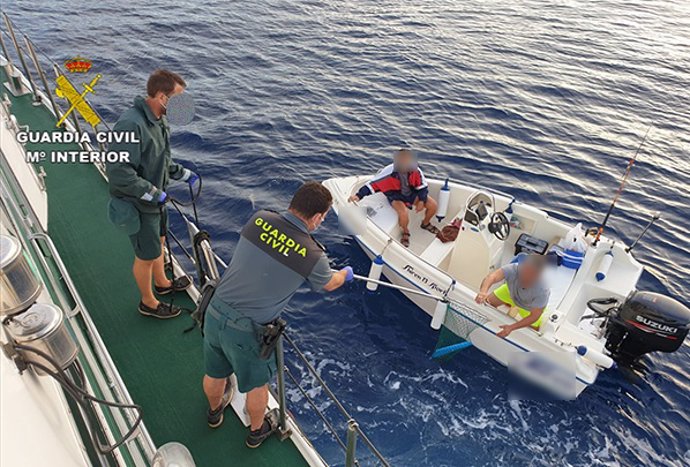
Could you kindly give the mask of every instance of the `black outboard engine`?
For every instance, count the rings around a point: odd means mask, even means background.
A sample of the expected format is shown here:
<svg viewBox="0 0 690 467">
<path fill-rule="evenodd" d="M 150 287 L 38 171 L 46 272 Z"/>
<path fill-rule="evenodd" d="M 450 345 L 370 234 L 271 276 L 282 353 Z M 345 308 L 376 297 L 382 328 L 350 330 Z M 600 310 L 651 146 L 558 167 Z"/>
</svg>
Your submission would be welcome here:
<svg viewBox="0 0 690 467">
<path fill-rule="evenodd" d="M 644 354 L 655 351 L 668 352 L 673 352 L 679 349 L 688 333 L 690 326 L 690 309 L 672 298 L 656 293 L 639 291 L 632 294 L 610 317 L 606 331 L 606 348 L 610 353 L 612 358 L 620 364 L 626 366 L 632 365 Z"/>
</svg>

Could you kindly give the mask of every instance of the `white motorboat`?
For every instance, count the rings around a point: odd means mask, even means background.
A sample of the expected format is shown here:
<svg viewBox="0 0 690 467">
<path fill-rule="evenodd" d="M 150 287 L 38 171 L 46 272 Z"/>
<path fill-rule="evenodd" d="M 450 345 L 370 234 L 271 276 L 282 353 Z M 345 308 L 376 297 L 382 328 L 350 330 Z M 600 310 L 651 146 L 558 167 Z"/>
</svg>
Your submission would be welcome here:
<svg viewBox="0 0 690 467">
<path fill-rule="evenodd" d="M 518 202 L 510 195 L 475 186 L 429 180 L 429 193 L 438 201 L 441 190 L 448 191 L 441 198 L 439 214 L 447 214 L 443 226 L 454 220 L 461 225 L 456 239 L 445 243 L 421 228 L 422 213 L 410 212 L 410 244 L 407 249 L 399 241 L 401 234 L 396 213 L 382 193 L 373 194 L 356 203 L 360 210 L 366 210 L 366 221 L 353 237 L 373 261 L 370 277 L 381 269 L 388 280 L 399 287 L 410 300 L 432 317 L 432 327 L 445 327 L 503 365 L 520 369 L 522 374 L 565 397 L 574 398 L 595 381 L 600 371 L 620 363 L 629 365 L 637 361 L 642 354 L 657 350 L 669 352 L 678 349 L 687 334 L 690 321 L 690 310 L 669 297 L 635 290 L 643 268 L 622 242 L 602 236 L 597 243 L 591 235 L 584 242 L 584 252 L 573 255 L 567 250 L 557 252 L 563 259 L 544 273 L 550 289 L 550 298 L 539 329 L 525 328 L 513 332 L 506 338 L 497 337 L 499 326 L 516 321 L 504 310 L 473 302 L 483 278 L 492 271 L 514 260 L 517 252 L 542 253 L 555 248 L 573 227 L 536 207 Z M 350 176 L 324 181 L 334 197 L 334 209 L 342 222 L 344 213 L 356 209 L 347 199 L 373 176 Z"/>
</svg>

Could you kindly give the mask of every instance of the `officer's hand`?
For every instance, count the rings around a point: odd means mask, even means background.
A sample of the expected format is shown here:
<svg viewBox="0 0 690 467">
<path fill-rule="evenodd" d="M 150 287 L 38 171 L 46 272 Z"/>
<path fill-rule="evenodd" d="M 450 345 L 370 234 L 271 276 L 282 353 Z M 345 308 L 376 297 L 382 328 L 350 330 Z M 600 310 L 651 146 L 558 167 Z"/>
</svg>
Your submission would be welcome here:
<svg viewBox="0 0 690 467">
<path fill-rule="evenodd" d="M 356 202 L 360 200 L 359 196 L 356 194 L 353 195 L 348 198 L 349 203 L 350 202 Z"/>
<path fill-rule="evenodd" d="M 157 201 L 158 205 L 163 205 L 167 202 L 168 198 L 167 194 L 163 191 L 162 191 Z"/>
<path fill-rule="evenodd" d="M 182 181 L 188 182 L 187 183 L 191 186 L 193 186 L 195 182 L 199 180 L 199 176 L 194 172 L 189 169 L 185 168 L 183 172 L 183 174 Z"/>
<path fill-rule="evenodd" d="M 345 271 L 345 281 L 348 282 L 352 281 L 354 278 L 354 272 L 351 266 L 347 266 L 341 270 L 341 272 Z"/>
</svg>

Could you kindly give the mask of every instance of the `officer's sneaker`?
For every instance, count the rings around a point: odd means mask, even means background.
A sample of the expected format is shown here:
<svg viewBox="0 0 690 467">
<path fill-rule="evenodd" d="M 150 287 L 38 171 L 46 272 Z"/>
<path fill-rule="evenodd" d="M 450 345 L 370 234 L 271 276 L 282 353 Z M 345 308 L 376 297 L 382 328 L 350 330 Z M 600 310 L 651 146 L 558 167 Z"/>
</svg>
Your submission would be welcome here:
<svg viewBox="0 0 690 467">
<path fill-rule="evenodd" d="M 163 295 L 175 292 L 183 291 L 189 288 L 191 284 L 191 281 L 188 276 L 184 275 L 186 276 L 177 277 L 173 280 L 171 286 L 167 287 L 163 287 L 155 286 L 155 290 L 159 295 Z"/>
<path fill-rule="evenodd" d="M 158 306 L 154 308 L 149 307 L 142 302 L 139 302 L 138 310 L 142 315 L 149 316 L 161 319 L 166 319 L 173 318 L 181 314 L 182 310 L 181 308 L 168 303 L 160 302 Z"/>
<path fill-rule="evenodd" d="M 234 393 L 234 387 L 231 382 L 229 378 L 226 381 L 225 390 L 219 406 L 214 410 L 209 407 L 207 414 L 207 419 L 209 427 L 213 428 L 217 428 L 223 423 L 224 417 L 224 411 L 230 404 L 232 400 Z"/>
<path fill-rule="evenodd" d="M 271 436 L 275 429 L 268 420 L 264 420 L 263 425 L 259 429 L 251 431 L 250 432 L 246 439 L 246 445 L 250 448 L 254 449 L 259 447 L 265 440 Z"/>
</svg>

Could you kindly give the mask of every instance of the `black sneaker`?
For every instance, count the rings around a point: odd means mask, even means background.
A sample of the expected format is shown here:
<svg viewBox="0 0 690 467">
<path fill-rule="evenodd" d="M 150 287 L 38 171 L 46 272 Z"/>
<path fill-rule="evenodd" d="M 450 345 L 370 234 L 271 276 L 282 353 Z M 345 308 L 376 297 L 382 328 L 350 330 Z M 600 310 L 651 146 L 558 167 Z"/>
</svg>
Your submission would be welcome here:
<svg viewBox="0 0 690 467">
<path fill-rule="evenodd" d="M 140 302 L 138 308 L 139 311 L 142 315 L 155 317 L 161 319 L 166 319 L 173 318 L 181 314 L 182 309 L 178 307 L 168 303 L 160 302 L 157 308 L 152 308 L 147 306 L 142 302 Z"/>
<path fill-rule="evenodd" d="M 208 409 L 207 415 L 207 419 L 209 427 L 213 428 L 217 428 L 223 423 L 224 417 L 224 411 L 230 404 L 232 400 L 234 393 L 234 387 L 231 383 L 229 377 L 226 381 L 225 391 L 222 398 L 219 407 L 214 410 Z"/>
<path fill-rule="evenodd" d="M 264 420 L 263 424 L 260 429 L 256 430 L 250 432 L 246 439 L 246 445 L 250 448 L 254 449 L 259 447 L 266 439 L 270 437 L 275 430 L 274 429 L 268 420 Z"/>
<path fill-rule="evenodd" d="M 163 295 L 175 292 L 183 291 L 189 288 L 191 284 L 191 281 L 188 276 L 184 275 L 186 276 L 177 277 L 172 281 L 172 285 L 168 287 L 164 287 L 154 286 L 155 291 L 160 295 Z"/>
</svg>

